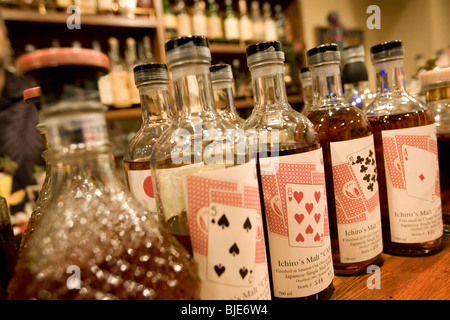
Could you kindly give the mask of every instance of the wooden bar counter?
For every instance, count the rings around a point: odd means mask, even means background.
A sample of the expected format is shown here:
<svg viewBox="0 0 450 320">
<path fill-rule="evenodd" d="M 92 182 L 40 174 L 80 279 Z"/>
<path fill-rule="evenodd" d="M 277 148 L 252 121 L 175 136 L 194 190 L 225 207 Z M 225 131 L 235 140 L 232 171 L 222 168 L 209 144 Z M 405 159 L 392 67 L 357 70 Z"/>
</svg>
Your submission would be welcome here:
<svg viewBox="0 0 450 320">
<path fill-rule="evenodd" d="M 382 253 L 384 263 L 380 269 L 380 289 L 369 289 L 366 282 L 375 279 L 375 273 L 369 273 L 356 276 L 335 276 L 334 281 L 335 291 L 331 300 L 450 300 L 450 236 L 444 234 L 444 240 L 443 249 L 437 253 L 427 256 L 415 257 L 399 256 Z"/>
</svg>

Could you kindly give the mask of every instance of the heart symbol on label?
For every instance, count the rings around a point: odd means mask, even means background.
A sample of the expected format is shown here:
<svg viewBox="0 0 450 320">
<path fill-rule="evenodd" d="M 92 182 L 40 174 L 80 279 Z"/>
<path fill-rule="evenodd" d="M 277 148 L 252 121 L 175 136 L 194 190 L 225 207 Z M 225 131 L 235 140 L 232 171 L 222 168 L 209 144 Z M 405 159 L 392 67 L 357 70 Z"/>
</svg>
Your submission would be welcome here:
<svg viewBox="0 0 450 320">
<path fill-rule="evenodd" d="M 301 224 L 302 220 L 303 222 L 304 216 L 303 214 L 295 214 L 294 219 L 295 217 L 295 220 L 299 223 L 297 224 Z"/>
<path fill-rule="evenodd" d="M 317 203 L 319 202 L 321 196 L 321 192 L 320 191 L 316 191 L 315 193 L 314 191 L 314 196 Z"/>
<path fill-rule="evenodd" d="M 308 214 L 310 214 L 313 209 L 314 205 L 313 203 L 306 203 L 305 206 L 306 211 L 307 209 Z"/>
<path fill-rule="evenodd" d="M 288 197 L 288 200 L 291 201 L 292 201 L 292 197 Z"/>
<path fill-rule="evenodd" d="M 321 215 L 322 214 L 318 213 L 314 215 L 314 220 L 315 218 L 316 223 L 319 223 L 320 217 L 321 219 Z"/>
<path fill-rule="evenodd" d="M 319 234 L 317 233 L 314 238 L 315 243 L 316 242 L 319 242 L 321 238 Z"/>
<path fill-rule="evenodd" d="M 295 191 L 293 195 L 296 200 L 298 204 L 302 201 L 304 194 L 303 196 L 303 192 L 300 191 L 300 192 Z"/>
<path fill-rule="evenodd" d="M 299 242 L 303 242 L 304 240 L 304 238 L 300 232 L 296 238 L 296 241 Z"/>
<path fill-rule="evenodd" d="M 305 231 L 307 235 L 308 234 L 312 234 L 313 233 L 313 229 L 310 224 L 309 226 L 308 224 L 308 226 Z"/>
</svg>

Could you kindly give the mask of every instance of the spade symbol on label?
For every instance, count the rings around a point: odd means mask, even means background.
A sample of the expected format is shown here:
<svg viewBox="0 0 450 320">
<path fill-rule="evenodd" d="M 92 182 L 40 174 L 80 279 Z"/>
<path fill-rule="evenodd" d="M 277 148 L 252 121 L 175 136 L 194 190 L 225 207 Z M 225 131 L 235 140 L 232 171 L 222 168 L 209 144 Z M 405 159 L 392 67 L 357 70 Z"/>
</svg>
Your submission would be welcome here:
<svg viewBox="0 0 450 320">
<path fill-rule="evenodd" d="M 220 264 L 219 265 L 215 265 L 214 268 L 215 271 L 218 276 L 220 277 L 223 272 L 225 271 L 225 267 Z"/>
<path fill-rule="evenodd" d="M 235 243 L 230 247 L 229 251 L 231 255 L 232 254 L 234 256 L 238 255 L 240 251 L 236 243 Z"/>
<path fill-rule="evenodd" d="M 223 214 L 221 218 L 218 221 L 218 225 L 224 229 L 227 227 L 229 227 L 229 222 L 225 214 Z"/>
<path fill-rule="evenodd" d="M 243 227 L 247 232 L 252 229 L 252 226 L 250 221 L 248 217 L 247 218 L 244 223 Z"/>
</svg>

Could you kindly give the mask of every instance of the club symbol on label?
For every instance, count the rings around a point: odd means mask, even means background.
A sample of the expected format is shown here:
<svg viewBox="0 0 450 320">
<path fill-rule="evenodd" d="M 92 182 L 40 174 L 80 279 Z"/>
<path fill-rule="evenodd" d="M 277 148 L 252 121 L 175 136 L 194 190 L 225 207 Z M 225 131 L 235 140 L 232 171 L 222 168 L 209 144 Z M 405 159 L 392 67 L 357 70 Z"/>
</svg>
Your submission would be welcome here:
<svg viewBox="0 0 450 320">
<path fill-rule="evenodd" d="M 215 271 L 218 277 L 220 277 L 224 272 L 226 268 L 220 264 L 219 265 L 215 265 L 214 268 Z"/>
<path fill-rule="evenodd" d="M 224 229 L 228 227 L 229 227 L 229 222 L 225 214 L 224 213 L 218 221 L 218 225 Z"/>
<path fill-rule="evenodd" d="M 229 252 L 229 253 L 233 255 L 234 256 L 238 255 L 240 251 L 236 243 L 235 243 L 230 247 Z"/>
<path fill-rule="evenodd" d="M 252 226 L 250 221 L 248 217 L 247 218 L 244 223 L 243 227 L 247 232 L 252 229 Z"/>
</svg>

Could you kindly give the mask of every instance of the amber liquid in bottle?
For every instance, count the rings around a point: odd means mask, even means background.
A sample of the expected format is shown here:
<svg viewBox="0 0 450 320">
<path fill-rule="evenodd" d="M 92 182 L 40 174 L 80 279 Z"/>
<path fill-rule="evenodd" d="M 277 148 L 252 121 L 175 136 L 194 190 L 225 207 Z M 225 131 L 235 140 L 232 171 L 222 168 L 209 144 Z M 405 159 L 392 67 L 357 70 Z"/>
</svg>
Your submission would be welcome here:
<svg viewBox="0 0 450 320">
<path fill-rule="evenodd" d="M 450 133 L 440 134 L 438 132 L 437 137 L 438 146 L 439 162 L 440 181 L 441 189 L 441 194 L 443 217 L 444 230 L 446 233 L 450 233 L 450 166 L 448 165 L 450 162 Z"/>
<path fill-rule="evenodd" d="M 442 237 L 434 240 L 421 243 L 408 244 L 396 243 L 391 241 L 388 199 L 386 187 L 386 175 L 384 163 L 384 157 L 381 132 L 383 130 L 388 130 L 401 129 L 428 125 L 434 123 L 434 119 L 430 110 L 421 110 L 415 112 L 385 116 L 386 117 L 368 117 L 371 124 L 374 137 L 378 175 L 381 214 L 383 229 L 383 240 L 385 249 L 392 253 L 419 255 L 429 253 L 439 249 L 442 241 Z M 439 154 L 439 157 L 445 157 L 445 152 L 443 155 Z"/>
<path fill-rule="evenodd" d="M 327 191 L 327 198 L 331 243 L 333 250 L 333 261 L 336 273 L 345 274 L 352 274 L 365 271 L 368 266 L 374 264 L 379 265 L 382 261 L 380 254 L 368 260 L 349 264 L 340 262 L 339 243 L 336 216 L 335 198 L 330 147 L 331 142 L 343 141 L 366 137 L 371 135 L 370 127 L 366 119 L 360 110 L 355 107 L 343 107 L 345 108 L 336 109 L 332 111 L 325 109 L 316 109 L 308 113 L 307 116 L 318 129 L 320 142 L 322 147 L 324 163 Z"/>
</svg>

